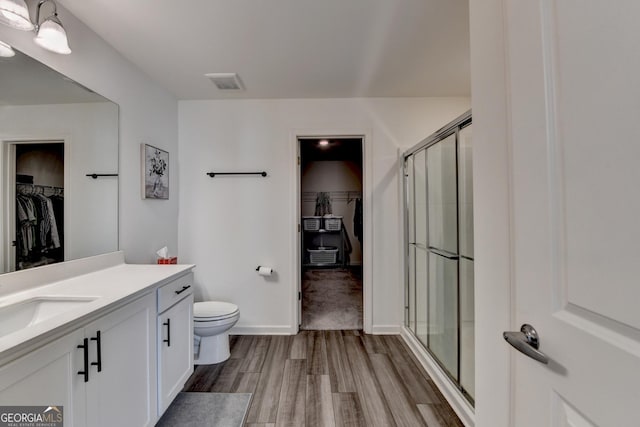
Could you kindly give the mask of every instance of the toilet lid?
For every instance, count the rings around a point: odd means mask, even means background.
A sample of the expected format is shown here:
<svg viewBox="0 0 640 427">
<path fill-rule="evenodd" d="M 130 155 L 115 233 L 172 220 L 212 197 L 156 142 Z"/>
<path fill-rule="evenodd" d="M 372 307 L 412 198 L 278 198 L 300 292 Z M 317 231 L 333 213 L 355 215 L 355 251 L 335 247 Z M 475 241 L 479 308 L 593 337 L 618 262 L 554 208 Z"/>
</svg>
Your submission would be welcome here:
<svg viewBox="0 0 640 427">
<path fill-rule="evenodd" d="M 214 318 L 226 316 L 236 313 L 238 311 L 238 307 L 234 304 L 225 302 L 211 301 L 207 301 L 203 302 L 196 302 L 194 305 L 194 318 Z"/>
</svg>

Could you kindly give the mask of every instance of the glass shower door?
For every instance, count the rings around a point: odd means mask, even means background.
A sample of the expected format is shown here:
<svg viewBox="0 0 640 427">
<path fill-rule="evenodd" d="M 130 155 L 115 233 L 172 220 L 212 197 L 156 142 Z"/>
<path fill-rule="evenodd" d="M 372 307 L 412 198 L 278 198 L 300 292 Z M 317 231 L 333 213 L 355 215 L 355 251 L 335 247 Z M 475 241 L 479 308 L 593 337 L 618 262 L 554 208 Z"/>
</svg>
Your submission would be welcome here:
<svg viewBox="0 0 640 427">
<path fill-rule="evenodd" d="M 427 177 L 426 164 L 426 151 L 422 150 L 414 155 L 414 185 L 415 215 L 415 238 L 413 245 L 415 256 L 415 271 L 416 303 L 415 307 L 416 317 L 416 337 L 426 346 L 428 337 L 428 296 L 427 285 L 428 267 L 427 244 L 427 226 L 424 220 L 427 216 L 427 194 L 426 181 Z"/>
<path fill-rule="evenodd" d="M 427 289 L 428 262 L 427 247 L 427 226 L 426 222 L 427 212 L 426 171 L 426 153 L 424 149 L 407 158 L 405 163 L 406 189 L 406 198 L 411 201 L 407 205 L 408 234 L 407 263 L 409 264 L 407 282 L 407 311 L 406 315 L 408 327 L 423 344 L 427 345 L 428 330 L 427 305 L 428 294 Z"/>
<path fill-rule="evenodd" d="M 472 403 L 475 399 L 474 386 L 475 367 L 474 350 L 475 345 L 473 227 L 473 203 L 471 134 L 470 115 L 453 124 L 446 132 L 432 138 L 405 155 L 405 192 L 407 226 L 406 233 L 406 305 L 405 324 L 467 399 Z"/>
<path fill-rule="evenodd" d="M 459 260 L 458 247 L 457 160 L 456 133 L 430 146 L 427 150 L 428 231 L 429 235 L 428 255 L 429 259 L 428 293 L 429 305 L 429 331 L 428 348 L 452 377 L 458 378 L 458 264 Z"/>
</svg>

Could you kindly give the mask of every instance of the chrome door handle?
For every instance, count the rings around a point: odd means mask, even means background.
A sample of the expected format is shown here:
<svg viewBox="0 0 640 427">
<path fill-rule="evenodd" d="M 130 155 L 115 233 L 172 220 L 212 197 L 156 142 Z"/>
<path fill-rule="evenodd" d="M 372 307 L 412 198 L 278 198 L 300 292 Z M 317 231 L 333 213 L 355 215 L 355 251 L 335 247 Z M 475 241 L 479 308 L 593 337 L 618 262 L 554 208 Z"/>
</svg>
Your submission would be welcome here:
<svg viewBox="0 0 640 427">
<path fill-rule="evenodd" d="M 538 350 L 540 341 L 536 330 L 530 324 L 522 324 L 520 332 L 503 332 L 504 339 L 511 345 L 519 351 L 532 358 L 544 364 L 548 364 L 548 357 L 542 352 Z"/>
</svg>

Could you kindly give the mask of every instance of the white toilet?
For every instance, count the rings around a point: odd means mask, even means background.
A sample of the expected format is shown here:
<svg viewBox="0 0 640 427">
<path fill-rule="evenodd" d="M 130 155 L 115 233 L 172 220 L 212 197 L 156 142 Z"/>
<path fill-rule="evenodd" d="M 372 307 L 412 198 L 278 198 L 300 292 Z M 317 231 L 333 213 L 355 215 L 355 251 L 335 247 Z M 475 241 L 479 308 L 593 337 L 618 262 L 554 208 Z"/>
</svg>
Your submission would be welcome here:
<svg viewBox="0 0 640 427">
<path fill-rule="evenodd" d="M 193 317 L 194 319 L 194 334 L 199 342 L 199 349 L 194 356 L 194 364 L 199 365 L 204 365 L 220 363 L 228 359 L 230 355 L 229 346 L 228 330 L 238 321 L 240 314 L 237 306 L 228 302 L 207 301 L 194 303 Z"/>
</svg>

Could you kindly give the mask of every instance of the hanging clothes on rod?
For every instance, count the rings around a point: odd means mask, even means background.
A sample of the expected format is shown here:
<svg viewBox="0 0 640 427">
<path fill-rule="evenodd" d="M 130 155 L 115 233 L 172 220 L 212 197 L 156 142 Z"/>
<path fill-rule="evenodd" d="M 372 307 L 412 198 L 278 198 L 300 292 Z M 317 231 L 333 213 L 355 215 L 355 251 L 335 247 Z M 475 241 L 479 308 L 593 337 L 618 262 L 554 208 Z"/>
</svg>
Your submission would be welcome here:
<svg viewBox="0 0 640 427">
<path fill-rule="evenodd" d="M 16 187 L 16 250 L 17 264 L 16 269 L 21 269 L 63 260 L 63 252 L 62 248 L 63 240 L 61 231 L 63 220 L 63 189 L 58 187 L 18 183 Z"/>
<path fill-rule="evenodd" d="M 326 192 L 318 192 L 316 198 L 315 216 L 323 216 L 328 214 L 332 214 L 332 210 L 330 193 Z"/>
</svg>

